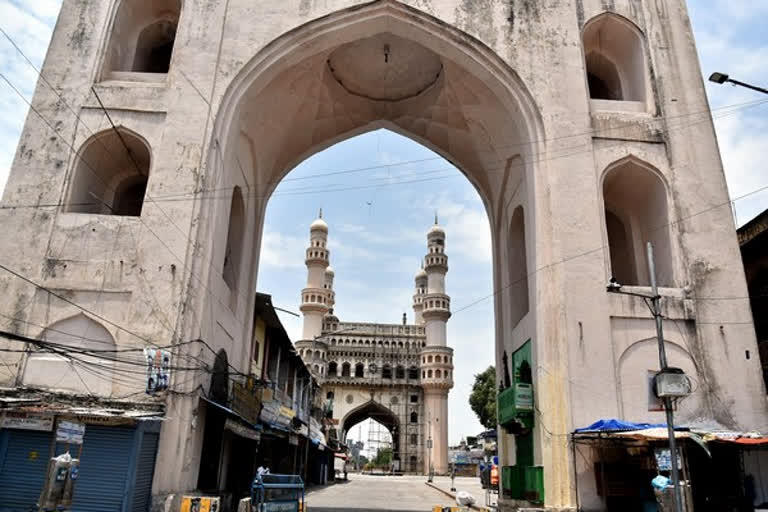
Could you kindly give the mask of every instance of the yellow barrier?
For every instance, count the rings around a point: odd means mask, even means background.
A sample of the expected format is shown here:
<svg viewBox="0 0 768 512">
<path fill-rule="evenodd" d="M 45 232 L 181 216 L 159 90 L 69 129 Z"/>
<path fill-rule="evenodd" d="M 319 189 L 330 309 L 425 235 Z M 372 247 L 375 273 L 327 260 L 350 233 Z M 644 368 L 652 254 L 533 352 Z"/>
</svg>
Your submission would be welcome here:
<svg viewBox="0 0 768 512">
<path fill-rule="evenodd" d="M 218 512 L 220 509 L 219 497 L 204 497 L 184 496 L 181 503 L 180 512 Z"/>
</svg>

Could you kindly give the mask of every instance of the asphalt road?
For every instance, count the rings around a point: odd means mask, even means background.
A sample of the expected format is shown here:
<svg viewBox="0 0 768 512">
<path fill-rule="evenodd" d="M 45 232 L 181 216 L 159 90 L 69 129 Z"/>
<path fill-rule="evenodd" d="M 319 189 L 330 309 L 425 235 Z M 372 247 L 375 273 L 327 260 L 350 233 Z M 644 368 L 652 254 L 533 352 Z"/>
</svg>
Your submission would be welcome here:
<svg viewBox="0 0 768 512">
<path fill-rule="evenodd" d="M 425 484 L 426 477 L 420 476 L 373 476 L 349 474 L 349 482 L 343 482 L 309 491 L 307 495 L 308 512 L 354 512 L 361 511 L 404 512 L 431 512 L 434 505 L 449 506 L 456 504 L 451 498 Z"/>
</svg>

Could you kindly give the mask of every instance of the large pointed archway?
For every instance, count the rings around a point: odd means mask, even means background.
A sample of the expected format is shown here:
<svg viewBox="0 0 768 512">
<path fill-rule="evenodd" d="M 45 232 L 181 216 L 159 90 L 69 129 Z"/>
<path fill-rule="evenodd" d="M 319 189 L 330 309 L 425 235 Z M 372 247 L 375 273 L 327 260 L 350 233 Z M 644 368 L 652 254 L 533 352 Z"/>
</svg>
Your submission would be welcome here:
<svg viewBox="0 0 768 512">
<path fill-rule="evenodd" d="M 486 209 L 491 226 L 495 293 L 496 359 L 499 368 L 504 338 L 536 336 L 535 307 L 513 316 L 510 305 L 519 302 L 535 304 L 535 299 L 521 300 L 520 292 L 536 298 L 538 285 L 534 276 L 528 277 L 528 287 L 510 286 L 520 272 L 507 264 L 513 251 L 517 261 L 526 260 L 528 268 L 535 268 L 537 220 L 536 187 L 537 170 L 545 165 L 539 156 L 544 135 L 538 109 L 516 73 L 480 41 L 424 13 L 393 0 L 385 0 L 343 10 L 304 25 L 276 39 L 245 64 L 224 95 L 214 123 L 206 170 L 209 181 L 221 189 L 239 187 L 246 191 L 246 252 L 235 288 L 246 291 L 255 287 L 266 206 L 279 181 L 296 165 L 312 155 L 346 139 L 382 127 L 415 140 L 452 162 L 476 188 Z M 224 261 L 222 233 L 226 233 L 227 204 L 210 200 L 201 204 L 200 240 L 211 240 L 211 261 Z M 554 456 L 559 466 L 569 468 L 567 451 L 551 454 L 538 437 L 542 452 L 536 456 L 543 463 Z M 220 276 L 212 276 L 211 288 L 222 288 Z M 201 308 L 209 299 L 201 295 Z M 553 413 L 565 418 L 565 410 Z M 570 488 L 557 482 L 558 488 Z"/>
<path fill-rule="evenodd" d="M 394 468 L 397 471 L 405 470 L 406 467 L 401 459 L 401 449 L 400 449 L 402 433 L 400 429 L 400 421 L 395 413 L 383 405 L 373 400 L 369 401 L 350 411 L 346 414 L 340 423 L 340 437 L 342 442 L 346 442 L 349 431 L 355 426 L 366 420 L 371 419 L 385 428 L 391 437 L 392 449 Z"/>
</svg>

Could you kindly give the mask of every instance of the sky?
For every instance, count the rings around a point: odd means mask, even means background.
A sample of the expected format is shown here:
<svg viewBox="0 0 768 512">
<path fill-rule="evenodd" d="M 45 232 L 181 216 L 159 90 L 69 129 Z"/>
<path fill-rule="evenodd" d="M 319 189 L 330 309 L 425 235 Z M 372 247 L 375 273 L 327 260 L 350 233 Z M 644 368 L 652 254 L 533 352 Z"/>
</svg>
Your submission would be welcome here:
<svg viewBox="0 0 768 512">
<path fill-rule="evenodd" d="M 344 321 L 399 322 L 404 311 L 412 318 L 411 302 L 413 275 L 426 251 L 426 233 L 437 210 L 446 232 L 450 270 L 446 281 L 454 312 L 492 293 L 490 237 L 487 218 L 477 193 L 460 173 L 424 147 L 391 132 L 380 130 L 343 142 L 301 163 L 281 184 L 268 206 L 259 277 L 258 290 L 272 294 L 276 306 L 297 312 L 300 292 L 306 279 L 303 257 L 308 241 L 308 227 L 322 206 L 330 228 L 329 245 L 336 274 L 337 315 Z M 689 8 L 705 77 L 717 70 L 747 82 L 768 86 L 768 39 L 764 34 L 764 21 L 768 16 L 768 3 L 751 0 L 689 0 Z M 768 191 L 750 194 L 768 183 L 763 154 L 768 145 L 768 105 L 757 105 L 731 110 L 718 110 L 715 123 L 737 224 L 743 224 L 768 207 Z M 493 324 L 492 299 L 455 314 L 449 322 L 448 342 L 456 351 L 455 385 L 449 400 L 451 445 L 482 430 L 467 402 L 474 375 L 493 363 Z M 28 108 L 6 81 L 14 85 L 28 100 L 32 96 L 38 75 L 0 33 L 0 192 L 4 187 Z M 42 63 L 62 0 L 0 0 L 0 29 L 7 33 L 39 69 Z M 758 92 L 706 83 L 712 109 L 762 100 Z M 301 321 L 289 315 L 282 315 L 284 324 L 294 339 L 300 339 Z M 300 179 L 313 174 L 373 167 L 367 171 L 317 179 Z M 365 188 L 333 192 L 328 190 L 350 187 Z M 418 175 L 431 181 L 411 179 Z"/>
</svg>

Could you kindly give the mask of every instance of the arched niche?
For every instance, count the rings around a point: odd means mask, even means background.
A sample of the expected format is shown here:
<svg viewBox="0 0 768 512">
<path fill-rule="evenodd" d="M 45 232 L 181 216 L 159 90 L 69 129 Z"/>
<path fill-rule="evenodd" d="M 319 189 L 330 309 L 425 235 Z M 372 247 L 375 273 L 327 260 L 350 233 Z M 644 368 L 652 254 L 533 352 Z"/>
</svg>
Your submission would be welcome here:
<svg viewBox="0 0 768 512">
<path fill-rule="evenodd" d="M 528 279 L 527 250 L 525 228 L 525 216 L 523 206 L 518 206 L 513 213 L 509 228 L 508 246 L 506 263 L 509 267 L 509 275 L 508 292 L 510 296 L 510 310 L 512 325 L 517 326 L 522 319 L 529 313 L 530 309 Z"/>
<path fill-rule="evenodd" d="M 666 185 L 660 174 L 649 165 L 633 157 L 628 157 L 610 166 L 603 177 L 603 194 L 606 232 L 610 256 L 611 274 L 621 285 L 650 285 L 645 245 L 649 242 L 653 245 L 658 286 L 675 286 L 670 231 L 668 196 Z"/>
<path fill-rule="evenodd" d="M 620 403 L 620 410 L 623 420 L 639 422 L 665 423 L 665 414 L 662 405 L 653 394 L 651 383 L 654 375 L 659 369 L 658 343 L 656 337 L 637 341 L 631 344 L 620 354 L 618 364 L 618 380 Z M 697 393 L 704 383 L 700 377 L 697 365 L 692 355 L 684 345 L 673 341 L 665 340 L 665 349 L 669 366 L 682 369 L 693 382 L 694 393 L 676 404 L 676 416 L 678 425 L 698 418 L 704 406 L 703 393 Z"/>
<path fill-rule="evenodd" d="M 595 100 L 633 102 L 645 104 L 649 96 L 644 35 L 630 20 L 612 13 L 604 13 L 590 20 L 585 26 L 583 33 L 583 47 L 589 92 L 591 99 Z"/>
<path fill-rule="evenodd" d="M 240 273 L 242 258 L 243 243 L 245 235 L 245 207 L 242 192 L 239 186 L 235 186 L 233 190 L 230 205 L 227 237 L 222 272 L 223 279 L 231 291 L 231 296 L 230 303 L 233 308 L 237 301 Z"/>
<path fill-rule="evenodd" d="M 136 134 L 124 128 L 120 127 L 115 130 L 105 130 L 91 137 L 80 149 L 71 174 L 68 197 L 64 207 L 65 212 L 127 216 L 141 216 L 151 164 L 151 155 L 149 145 Z"/>
<path fill-rule="evenodd" d="M 52 324 L 40 335 L 41 340 L 60 345 L 57 353 L 39 348 L 28 353 L 23 372 L 22 381 L 25 386 L 73 392 L 78 394 L 108 397 L 113 393 L 115 363 L 108 359 L 115 354 L 100 357 L 78 353 L 86 350 L 101 351 L 116 350 L 116 345 L 112 336 L 104 326 L 83 314 L 79 314 Z"/>
<path fill-rule="evenodd" d="M 169 70 L 176 39 L 176 34 L 181 12 L 181 0 L 124 0 L 119 3 L 111 29 L 104 67 L 104 78 L 137 79 L 145 79 L 150 77 L 140 75 L 151 75 L 164 76 Z"/>
</svg>

